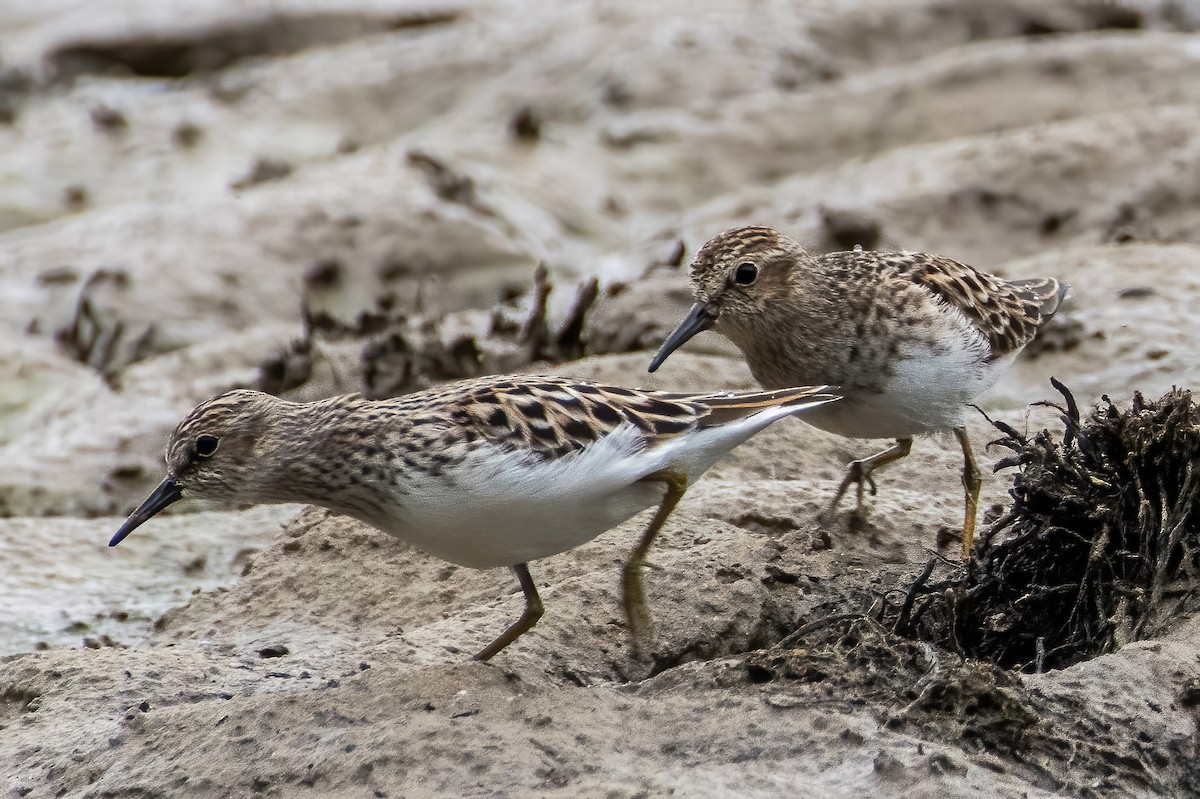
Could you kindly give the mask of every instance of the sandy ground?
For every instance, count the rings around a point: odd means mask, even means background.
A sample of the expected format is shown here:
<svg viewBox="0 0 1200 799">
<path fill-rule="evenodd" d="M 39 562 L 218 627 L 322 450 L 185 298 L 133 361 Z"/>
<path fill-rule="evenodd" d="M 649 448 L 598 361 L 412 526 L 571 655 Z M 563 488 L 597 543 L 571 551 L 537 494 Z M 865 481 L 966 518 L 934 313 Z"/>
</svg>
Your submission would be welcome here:
<svg viewBox="0 0 1200 799">
<path fill-rule="evenodd" d="M 632 657 L 619 607 L 618 566 L 646 519 L 637 518 L 577 550 L 532 565 L 548 611 L 537 627 L 488 665 L 465 659 L 520 611 L 508 573 L 454 568 L 348 519 L 294 506 L 229 513 L 182 506 L 109 551 L 107 537 L 159 477 L 166 434 L 190 406 L 226 388 L 257 382 L 261 364 L 304 334 L 304 304 L 349 323 L 384 297 L 427 314 L 487 307 L 527 290 L 539 261 L 551 270 L 550 317 L 566 314 L 581 279 L 600 277 L 601 295 L 589 317 L 592 351 L 612 353 L 540 369 L 653 387 L 732 388 L 752 385 L 744 365 L 708 334 L 649 376 L 647 351 L 688 306 L 685 273 L 659 263 L 734 224 L 772 224 L 826 251 L 860 244 L 942 253 L 1010 277 L 1055 275 L 1073 286 L 1065 311 L 981 405 L 1017 428 L 1053 425 L 1048 377 L 1057 376 L 1083 403 L 1196 384 L 1200 347 L 1200 9 L 1193 3 L 932 1 L 561 3 L 371 1 L 48 2 L 0 5 L 0 601 L 0 795 L 18 797 L 263 796 L 641 796 L 938 797 L 1189 796 L 1200 792 L 1196 727 L 1200 693 L 1200 623 L 1184 617 L 1165 636 L 1049 674 L 1018 674 L 879 635 L 874 658 L 850 658 L 822 621 L 862 609 L 921 569 L 934 550 L 953 558 L 961 498 L 954 442 L 930 438 L 882 476 L 865 530 L 816 520 L 847 462 L 883 442 L 845 441 L 795 422 L 781 423 L 734 452 L 691 491 L 657 543 L 647 581 L 657 632 L 646 656 Z M 299 391 L 317 395 L 362 385 L 360 346 L 342 342 L 313 353 L 324 364 Z M 986 475 L 984 508 L 1004 502 L 1008 474 Z M 970 431 L 988 465 L 993 432 L 981 416 Z M 489 317 L 463 311 L 456 326 Z"/>
</svg>

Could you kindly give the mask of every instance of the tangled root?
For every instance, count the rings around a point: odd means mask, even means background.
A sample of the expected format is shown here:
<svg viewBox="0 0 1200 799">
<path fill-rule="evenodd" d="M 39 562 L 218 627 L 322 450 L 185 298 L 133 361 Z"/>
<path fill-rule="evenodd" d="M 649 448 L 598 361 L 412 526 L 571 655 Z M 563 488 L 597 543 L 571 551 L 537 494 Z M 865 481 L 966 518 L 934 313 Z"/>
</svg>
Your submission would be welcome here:
<svg viewBox="0 0 1200 799">
<path fill-rule="evenodd" d="M 1029 439 L 1002 422 L 993 423 L 1005 435 L 995 443 L 1014 452 L 996 465 L 996 470 L 1017 466 L 1009 511 L 984 531 L 972 562 L 947 580 L 929 586 L 930 568 L 913 584 L 891 614 L 895 630 L 1007 668 L 1034 671 L 1063 667 L 1161 632 L 1177 614 L 1200 604 L 1200 511 L 1196 461 L 1200 454 L 1200 415 L 1189 391 L 1174 389 L 1153 402 L 1136 392 L 1127 410 L 1121 410 L 1107 397 L 1082 421 L 1072 395 L 1061 383 L 1051 380 L 1066 402 L 1058 406 L 1064 427 L 1059 436 L 1045 429 Z"/>
</svg>

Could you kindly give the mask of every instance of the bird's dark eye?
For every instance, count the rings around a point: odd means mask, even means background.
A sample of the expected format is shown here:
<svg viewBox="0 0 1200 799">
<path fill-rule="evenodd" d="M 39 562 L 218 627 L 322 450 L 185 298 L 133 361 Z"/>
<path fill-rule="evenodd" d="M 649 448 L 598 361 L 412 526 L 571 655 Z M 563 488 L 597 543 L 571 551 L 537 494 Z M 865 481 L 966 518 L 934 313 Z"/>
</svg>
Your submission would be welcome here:
<svg viewBox="0 0 1200 799">
<path fill-rule="evenodd" d="M 196 442 L 196 456 L 203 458 L 209 458 L 217 451 L 219 444 L 219 439 L 214 435 L 204 434 L 197 437 Z"/>
<path fill-rule="evenodd" d="M 748 262 L 744 262 L 737 267 L 734 274 L 735 282 L 742 285 L 748 285 L 754 282 L 758 275 L 758 268 L 754 263 Z"/>
</svg>

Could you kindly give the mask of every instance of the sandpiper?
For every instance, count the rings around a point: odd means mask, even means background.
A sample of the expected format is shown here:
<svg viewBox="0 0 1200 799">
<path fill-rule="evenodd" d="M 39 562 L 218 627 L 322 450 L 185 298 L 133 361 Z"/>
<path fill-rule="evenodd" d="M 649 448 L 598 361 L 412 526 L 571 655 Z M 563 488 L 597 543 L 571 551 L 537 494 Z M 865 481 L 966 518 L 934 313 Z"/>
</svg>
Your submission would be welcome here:
<svg viewBox="0 0 1200 799">
<path fill-rule="evenodd" d="M 356 394 L 299 404 L 255 391 L 235 390 L 199 405 L 175 428 L 166 451 L 167 476 L 110 539 L 113 547 L 152 516 L 182 497 L 206 498 L 227 505 L 296 502 L 314 504 L 363 521 L 453 563 L 475 568 L 511 567 L 525 596 L 523 615 L 475 656 L 482 661 L 492 657 L 537 623 L 544 609 L 526 563 L 577 547 L 650 506 L 659 507 L 623 567 L 623 605 L 635 646 L 650 624 L 640 577 L 652 542 L 688 486 L 727 452 L 779 418 L 813 409 L 839 398 L 821 386 L 757 392 L 687 394 L 646 391 L 554 376 L 512 375 L 469 380 L 390 399 L 368 400 Z"/>
<path fill-rule="evenodd" d="M 803 415 L 804 421 L 837 434 L 859 438 L 895 438 L 895 445 L 870 457 L 853 461 L 828 510 L 831 515 L 851 483 L 857 483 L 858 514 L 862 513 L 864 481 L 874 494 L 873 469 L 908 455 L 914 435 L 951 429 L 964 454 L 965 513 L 962 528 L 963 556 L 970 557 L 981 481 L 964 425 L 969 403 L 992 384 L 1060 305 L 1068 287 L 1051 277 L 1008 281 L 938 255 L 855 250 L 813 256 L 794 240 L 768 227 L 740 227 L 718 235 L 700 248 L 689 268 L 695 304 L 654 356 L 649 368 L 653 373 L 672 352 L 698 332 L 711 328 L 729 338 L 743 353 L 756 380 L 766 388 L 797 384 L 836 383 L 844 400 Z"/>
</svg>

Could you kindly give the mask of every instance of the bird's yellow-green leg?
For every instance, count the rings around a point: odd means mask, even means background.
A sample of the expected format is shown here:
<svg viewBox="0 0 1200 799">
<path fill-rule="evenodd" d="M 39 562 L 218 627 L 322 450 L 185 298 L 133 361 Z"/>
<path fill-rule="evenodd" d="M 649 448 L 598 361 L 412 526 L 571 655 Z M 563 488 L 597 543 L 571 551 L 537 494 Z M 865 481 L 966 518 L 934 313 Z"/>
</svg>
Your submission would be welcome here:
<svg viewBox="0 0 1200 799">
<path fill-rule="evenodd" d="M 863 511 L 864 484 L 870 483 L 872 495 L 877 491 L 870 474 L 876 469 L 910 454 L 913 438 L 899 438 L 892 447 L 867 458 L 852 461 L 844 478 L 826 512 L 827 517 L 832 518 L 849 485 L 857 483 L 857 501 L 856 512 L 861 515 Z"/>
<path fill-rule="evenodd" d="M 487 661 L 514 641 L 521 635 L 533 627 L 543 614 L 544 607 L 526 563 L 521 563 L 509 567 L 517 579 L 523 592 L 526 604 L 523 615 L 490 644 L 473 657 L 477 660 Z"/>
<path fill-rule="evenodd" d="M 637 642 L 650 633 L 651 623 L 650 615 L 646 605 L 641 576 L 642 569 L 646 564 L 646 554 L 663 525 L 686 491 L 688 482 L 686 474 L 668 471 L 658 471 L 641 479 L 645 482 L 663 482 L 667 488 L 657 511 L 624 565 L 622 583 L 624 608 L 630 633 L 636 646 Z"/>
<path fill-rule="evenodd" d="M 966 431 L 962 428 L 955 428 L 954 432 L 961 446 L 964 457 L 964 466 L 962 476 L 962 480 L 965 491 L 965 513 L 962 531 L 962 551 L 964 560 L 968 560 L 971 555 L 978 505 L 982 482 L 981 478 Z"/>
</svg>

